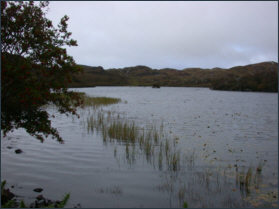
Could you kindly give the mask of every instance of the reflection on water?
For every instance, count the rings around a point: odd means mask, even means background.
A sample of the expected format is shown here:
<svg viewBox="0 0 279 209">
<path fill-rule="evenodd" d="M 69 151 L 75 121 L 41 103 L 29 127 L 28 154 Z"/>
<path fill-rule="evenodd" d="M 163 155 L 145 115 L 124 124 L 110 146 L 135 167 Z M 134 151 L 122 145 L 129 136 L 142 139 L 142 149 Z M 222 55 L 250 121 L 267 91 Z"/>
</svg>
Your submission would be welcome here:
<svg viewBox="0 0 279 209">
<path fill-rule="evenodd" d="M 185 202 L 191 207 L 246 207 L 266 202 L 276 206 L 278 202 L 278 95 L 270 93 L 224 92 L 200 88 L 163 88 L 157 89 L 138 87 L 99 87 L 75 90 L 85 92 L 89 95 L 119 98 L 124 102 L 103 108 L 80 110 L 81 119 L 57 115 L 52 122 L 53 126 L 57 127 L 66 143 L 61 145 L 50 139 L 41 144 L 20 129 L 1 141 L 1 152 L 2 180 L 6 178 L 8 185 L 14 185 L 12 192 L 28 197 L 31 202 L 36 196 L 32 190 L 37 187 L 45 188 L 42 193 L 47 198 L 58 199 L 66 192 L 71 192 L 70 206 L 80 203 L 82 207 L 182 207 Z M 24 152 L 18 156 L 13 152 L 19 147 Z"/>
</svg>

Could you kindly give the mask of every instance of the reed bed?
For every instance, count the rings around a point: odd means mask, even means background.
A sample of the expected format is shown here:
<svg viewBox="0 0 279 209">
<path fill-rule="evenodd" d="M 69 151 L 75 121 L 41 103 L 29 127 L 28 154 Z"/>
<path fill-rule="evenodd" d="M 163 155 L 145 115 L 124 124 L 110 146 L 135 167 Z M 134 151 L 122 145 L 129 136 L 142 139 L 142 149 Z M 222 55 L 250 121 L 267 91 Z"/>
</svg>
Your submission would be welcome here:
<svg viewBox="0 0 279 209">
<path fill-rule="evenodd" d="M 236 170 L 234 174 L 224 168 L 216 170 L 209 169 L 210 165 L 205 165 L 202 170 L 195 168 L 195 162 L 198 157 L 195 149 L 185 151 L 181 151 L 177 145 L 178 137 L 171 139 L 168 135 L 169 131 L 165 130 L 163 119 L 158 129 L 156 125 L 149 124 L 145 126 L 139 126 L 132 120 L 128 120 L 125 116 L 114 111 L 105 111 L 101 108 L 96 108 L 111 104 L 115 104 L 122 101 L 120 99 L 96 98 L 91 99 L 87 98 L 86 106 L 89 107 L 87 114 L 83 114 L 83 124 L 89 134 L 95 131 L 102 134 L 104 142 L 111 142 L 114 146 L 114 157 L 116 158 L 121 153 L 114 142 L 116 142 L 120 145 L 125 146 L 125 162 L 132 165 L 136 162 L 137 155 L 144 154 L 148 163 L 152 164 L 155 169 L 162 171 L 167 168 L 167 174 L 172 178 L 162 184 L 165 186 L 157 186 L 161 190 L 165 190 L 174 195 L 180 203 L 182 208 L 187 203 L 187 206 L 196 205 L 206 197 L 209 203 L 205 203 L 199 207 L 210 207 L 214 206 L 214 201 L 211 202 L 210 197 L 227 194 L 220 207 L 243 207 L 250 206 L 245 197 L 253 192 L 251 189 L 257 190 L 260 188 L 261 174 L 264 165 L 262 162 L 258 163 L 254 173 L 252 165 L 246 170 L 244 168 L 240 171 Z M 242 195 L 243 199 L 239 199 L 236 194 Z"/>
<path fill-rule="evenodd" d="M 117 98 L 105 97 L 91 97 L 82 92 L 79 94 L 83 100 L 84 102 L 84 106 L 88 107 L 92 107 L 94 109 L 98 108 L 102 106 L 106 106 L 119 103 L 121 102 L 121 99 Z"/>
<path fill-rule="evenodd" d="M 127 121 L 113 120 L 109 125 L 107 131 L 108 135 L 110 139 L 114 139 L 122 141 L 131 142 L 135 142 L 138 138 L 138 129 L 135 125 L 134 122 L 131 123 Z"/>
</svg>

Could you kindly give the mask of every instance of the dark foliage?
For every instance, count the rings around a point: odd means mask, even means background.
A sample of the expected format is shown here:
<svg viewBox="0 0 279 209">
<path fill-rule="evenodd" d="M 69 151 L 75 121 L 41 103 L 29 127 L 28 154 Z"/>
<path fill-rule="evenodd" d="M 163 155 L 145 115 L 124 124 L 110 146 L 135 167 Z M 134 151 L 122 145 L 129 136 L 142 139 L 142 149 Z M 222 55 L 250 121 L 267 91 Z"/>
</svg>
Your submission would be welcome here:
<svg viewBox="0 0 279 209">
<path fill-rule="evenodd" d="M 18 128 L 24 128 L 30 134 L 43 142 L 45 136 L 51 135 L 62 143 L 63 141 L 58 132 L 55 128 L 51 127 L 50 117 L 43 107 L 50 104 L 57 106 L 60 113 L 70 113 L 76 115 L 76 107 L 80 106 L 82 102 L 78 94 L 72 92 L 67 89 L 68 84 L 72 82 L 72 74 L 79 74 L 82 69 L 77 66 L 71 56 L 67 55 L 67 50 L 61 47 L 66 46 L 78 46 L 75 40 L 70 39 L 71 33 L 67 31 L 67 22 L 69 18 L 65 15 L 61 20 L 57 29 L 53 26 L 51 21 L 46 18 L 43 10 L 50 4 L 46 1 L 42 2 L 15 2 L 1 1 L 1 128 L 5 136 L 8 132 Z"/>
</svg>

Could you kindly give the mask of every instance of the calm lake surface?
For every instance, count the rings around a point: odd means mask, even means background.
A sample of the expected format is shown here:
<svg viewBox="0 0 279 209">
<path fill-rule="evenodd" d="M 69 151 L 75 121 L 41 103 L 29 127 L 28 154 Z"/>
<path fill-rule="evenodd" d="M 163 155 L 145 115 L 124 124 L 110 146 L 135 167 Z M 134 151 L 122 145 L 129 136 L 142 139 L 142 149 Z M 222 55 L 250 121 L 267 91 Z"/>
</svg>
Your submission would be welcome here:
<svg viewBox="0 0 279 209">
<path fill-rule="evenodd" d="M 71 192 L 71 198 L 68 207 L 74 207 L 79 203 L 83 207 L 182 207 L 182 202 L 187 202 L 189 207 L 252 207 L 263 202 L 278 206 L 278 93 L 268 93 L 216 91 L 204 88 L 162 87 L 156 90 L 150 87 L 98 87 L 74 89 L 76 91 L 83 92 L 91 96 L 120 98 L 123 102 L 94 110 L 79 110 L 81 118 L 56 114 L 54 109 L 49 108 L 49 112 L 56 115 L 52 120 L 52 125 L 57 128 L 66 143 L 61 145 L 50 137 L 42 143 L 28 135 L 23 129 L 16 130 L 5 138 L 1 138 L 1 180 L 7 180 L 7 187 L 14 193 L 23 197 L 26 203 L 34 201 L 38 193 L 33 192 L 33 188 L 43 188 L 42 195 L 49 199 L 58 200 L 67 192 Z M 98 111 L 106 116 L 108 112 L 128 121 L 134 122 L 136 126 L 146 130 L 151 127 L 161 128 L 160 137 L 169 139 L 172 147 L 180 153 L 180 169 L 176 171 L 170 170 L 166 163 L 159 166 L 159 155 L 146 156 L 138 144 L 129 144 L 114 140 L 104 140 L 101 130 L 89 131 L 86 122 L 91 113 L 96 115 Z M 250 192 L 244 191 L 239 183 L 235 181 L 236 172 L 247 172 L 250 166 L 254 172 L 260 164 L 262 168 L 257 187 L 251 186 Z M 15 154 L 15 149 L 23 149 L 23 154 Z M 154 153 L 158 153 L 159 146 L 155 146 Z M 193 157 L 194 161 L 189 162 L 189 156 Z M 256 182 L 256 176 L 251 181 Z"/>
</svg>

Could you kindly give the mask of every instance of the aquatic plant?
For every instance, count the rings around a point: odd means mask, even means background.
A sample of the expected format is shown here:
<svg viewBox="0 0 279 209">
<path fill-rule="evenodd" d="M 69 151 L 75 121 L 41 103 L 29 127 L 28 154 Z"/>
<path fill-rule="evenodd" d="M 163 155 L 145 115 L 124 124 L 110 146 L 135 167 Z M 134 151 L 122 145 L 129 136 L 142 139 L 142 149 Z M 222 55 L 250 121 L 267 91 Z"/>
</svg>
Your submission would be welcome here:
<svg viewBox="0 0 279 209">
<path fill-rule="evenodd" d="M 166 158 L 169 154 L 170 147 L 169 143 L 169 139 L 166 139 L 165 142 L 165 152 Z"/>
<path fill-rule="evenodd" d="M 123 141 L 128 141 L 135 142 L 138 136 L 138 130 L 134 123 L 129 123 L 128 121 L 114 120 L 114 122 L 113 120 L 109 126 L 108 124 L 108 128 L 107 131 L 108 135 L 111 139 L 115 139 Z"/>
<path fill-rule="evenodd" d="M 87 117 L 87 130 L 88 134 L 90 130 L 92 134 L 94 132 L 95 120 L 94 121 L 93 115 L 89 115 L 91 116 Z"/>
<path fill-rule="evenodd" d="M 116 159 L 117 153 L 117 146 L 115 146 L 114 151 L 114 156 Z"/>
<path fill-rule="evenodd" d="M 257 172 L 260 173 L 261 173 L 262 169 L 264 165 L 264 163 L 262 161 L 261 159 L 257 166 Z"/>
<path fill-rule="evenodd" d="M 160 132 L 161 136 L 163 134 L 164 126 L 164 119 L 161 119 Z"/>
<path fill-rule="evenodd" d="M 176 171 L 180 170 L 180 150 L 176 151 L 175 151 L 171 153 L 167 156 L 167 161 L 168 167 L 170 171 Z"/>
<path fill-rule="evenodd" d="M 188 203 L 185 201 L 183 204 L 183 208 L 188 208 Z"/>
<path fill-rule="evenodd" d="M 163 160 L 163 143 L 161 142 L 159 151 L 158 162 L 158 166 L 159 170 L 162 170 Z"/>
<path fill-rule="evenodd" d="M 150 158 L 152 154 L 152 151 L 154 151 L 152 148 L 152 142 L 151 141 L 147 139 L 147 140 L 144 141 L 144 149 L 147 160 L 148 161 L 150 161 Z"/>
<path fill-rule="evenodd" d="M 183 163 L 186 164 L 193 166 L 195 163 L 196 156 L 195 151 L 195 149 L 191 150 L 189 150 L 184 152 L 183 155 Z"/>
<path fill-rule="evenodd" d="M 262 179 L 261 178 L 261 169 L 259 172 L 259 164 L 262 170 L 262 165 L 261 162 L 262 162 L 261 160 L 257 167 L 255 172 L 253 172 L 253 168 L 251 164 L 245 173 L 245 168 L 243 168 L 239 173 L 237 170 L 236 175 L 236 185 L 239 185 L 240 190 L 243 192 L 245 188 L 245 192 L 250 195 L 251 191 L 249 191 L 253 188 L 255 189 L 259 189 L 260 183 Z"/>
<path fill-rule="evenodd" d="M 121 102 L 121 99 L 117 98 L 105 97 L 93 97 L 89 96 L 82 92 L 79 92 L 80 95 L 84 101 L 84 106 L 87 107 L 93 107 L 91 108 L 95 109 L 102 106 L 106 106 L 119 103 Z"/>
</svg>

